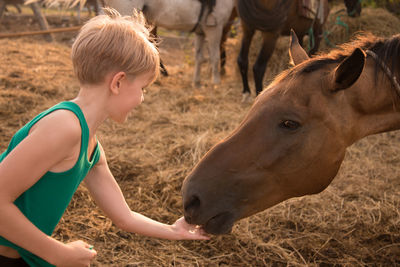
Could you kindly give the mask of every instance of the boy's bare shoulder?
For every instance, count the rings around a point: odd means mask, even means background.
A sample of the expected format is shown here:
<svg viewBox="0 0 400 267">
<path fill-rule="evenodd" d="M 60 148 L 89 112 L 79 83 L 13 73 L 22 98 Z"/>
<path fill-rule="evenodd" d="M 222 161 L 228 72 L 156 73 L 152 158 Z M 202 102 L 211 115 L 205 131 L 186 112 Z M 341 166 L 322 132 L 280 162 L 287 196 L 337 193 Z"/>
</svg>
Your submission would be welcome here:
<svg viewBox="0 0 400 267">
<path fill-rule="evenodd" d="M 50 140 L 53 139 L 53 141 L 62 140 L 64 143 L 72 145 L 73 143 L 80 142 L 81 138 L 81 126 L 79 120 L 76 115 L 72 112 L 68 110 L 64 110 L 60 109 L 62 110 L 57 110 L 47 115 L 37 122 L 31 129 L 30 133 L 37 133 L 46 135 Z"/>
</svg>

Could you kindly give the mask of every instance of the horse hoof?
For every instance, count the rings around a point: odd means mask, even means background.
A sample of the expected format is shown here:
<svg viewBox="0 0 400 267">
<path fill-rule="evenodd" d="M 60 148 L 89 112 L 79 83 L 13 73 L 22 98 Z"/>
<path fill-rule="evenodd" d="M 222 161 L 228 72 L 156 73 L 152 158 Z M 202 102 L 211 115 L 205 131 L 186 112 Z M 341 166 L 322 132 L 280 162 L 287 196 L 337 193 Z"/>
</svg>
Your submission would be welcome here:
<svg viewBox="0 0 400 267">
<path fill-rule="evenodd" d="M 243 93 L 241 102 L 244 103 L 245 103 L 249 102 L 251 98 L 251 94 L 247 92 L 245 93 Z"/>
<path fill-rule="evenodd" d="M 193 87 L 198 89 L 201 88 L 201 83 L 197 81 L 198 82 L 193 82 Z"/>
<path fill-rule="evenodd" d="M 219 88 L 220 84 L 211 84 L 211 89 L 213 90 L 217 90 Z"/>
<path fill-rule="evenodd" d="M 219 77 L 217 78 L 213 78 L 213 82 L 211 82 L 215 85 L 219 85 L 221 82 L 221 78 Z"/>
<path fill-rule="evenodd" d="M 221 76 L 225 76 L 226 72 L 225 68 L 221 68 L 220 73 Z"/>
</svg>

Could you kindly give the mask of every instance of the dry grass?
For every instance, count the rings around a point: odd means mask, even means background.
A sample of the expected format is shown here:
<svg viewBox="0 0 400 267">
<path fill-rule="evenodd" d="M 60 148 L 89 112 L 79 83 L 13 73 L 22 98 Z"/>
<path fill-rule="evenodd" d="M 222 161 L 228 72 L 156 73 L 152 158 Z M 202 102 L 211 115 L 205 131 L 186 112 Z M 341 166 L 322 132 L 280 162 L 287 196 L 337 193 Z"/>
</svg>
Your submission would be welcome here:
<svg viewBox="0 0 400 267">
<path fill-rule="evenodd" d="M 399 131 L 367 137 L 350 147 L 337 177 L 325 191 L 317 195 L 292 199 L 251 217 L 240 221 L 234 228 L 232 234 L 214 237 L 209 241 L 171 241 L 148 238 L 120 231 L 107 219 L 91 200 L 85 188 L 79 188 L 54 234 L 55 238 L 64 241 L 82 239 L 93 244 L 99 253 L 94 266 L 312 266 L 329 265 L 352 266 L 391 266 L 400 265 L 400 171 Z M 238 39 L 228 39 L 228 72 L 220 87 L 212 89 L 208 84 L 209 70 L 205 67 L 203 71 L 205 77 L 203 89 L 191 88 L 192 66 L 192 40 L 188 38 L 166 38 L 161 47 L 163 59 L 170 73 L 170 77 L 161 77 L 149 91 L 144 102 L 131 116 L 125 125 L 106 122 L 100 130 L 98 136 L 106 151 L 111 169 L 119 183 L 131 208 L 150 217 L 170 224 L 182 214 L 181 207 L 180 186 L 184 178 L 199 159 L 210 147 L 232 131 L 244 116 L 251 104 L 241 104 L 241 85 L 235 63 L 239 43 Z M 0 149 L 5 149 L 12 134 L 38 112 L 62 100 L 71 98 L 78 92 L 78 86 L 73 77 L 69 58 L 70 42 L 65 41 L 72 36 L 63 35 L 58 42 L 48 43 L 39 38 L 0 39 Z M 364 9 L 361 17 L 357 19 L 341 18 L 348 24 L 351 31 L 366 30 L 385 36 L 400 32 L 400 20 L 383 10 Z M 266 82 L 287 66 L 287 37 L 282 37 L 268 67 Z M 349 37 L 339 26 L 331 30 L 331 41 L 338 43 L 345 41 Z M 0 31 L 11 31 L 13 16 L 6 14 L 0 27 Z"/>
</svg>

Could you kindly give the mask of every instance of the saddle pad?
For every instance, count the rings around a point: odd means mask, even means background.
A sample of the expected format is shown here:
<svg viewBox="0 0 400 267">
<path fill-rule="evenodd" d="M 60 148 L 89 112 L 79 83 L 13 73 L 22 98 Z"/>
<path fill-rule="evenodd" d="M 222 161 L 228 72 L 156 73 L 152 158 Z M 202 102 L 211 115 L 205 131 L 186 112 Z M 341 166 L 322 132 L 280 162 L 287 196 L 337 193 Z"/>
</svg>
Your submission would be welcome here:
<svg viewBox="0 0 400 267">
<path fill-rule="evenodd" d="M 311 19 L 315 19 L 319 21 L 321 25 L 325 22 L 329 14 L 329 9 L 328 0 L 298 0 L 298 14 L 301 16 Z"/>
</svg>

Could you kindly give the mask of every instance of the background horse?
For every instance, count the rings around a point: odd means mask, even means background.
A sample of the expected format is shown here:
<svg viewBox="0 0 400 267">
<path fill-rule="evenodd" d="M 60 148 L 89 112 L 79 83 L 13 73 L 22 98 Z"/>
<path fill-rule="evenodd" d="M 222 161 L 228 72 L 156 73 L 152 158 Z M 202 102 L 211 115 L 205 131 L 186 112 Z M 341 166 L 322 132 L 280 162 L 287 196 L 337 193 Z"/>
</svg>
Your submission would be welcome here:
<svg viewBox="0 0 400 267">
<path fill-rule="evenodd" d="M 85 7 L 87 8 L 88 14 L 90 17 L 92 14 L 92 10 L 95 16 L 99 15 L 102 6 L 104 6 L 104 4 L 102 0 L 86 0 L 84 4 L 83 3 L 78 5 L 78 3 L 76 7 L 77 13 L 78 23 L 81 23 L 81 10 Z"/>
<path fill-rule="evenodd" d="M 397 81 L 400 77 L 400 34 L 388 39 L 381 39 L 371 35 L 365 36 L 344 45 L 340 49 L 310 59 L 293 34 L 290 55 L 296 66 L 280 74 L 263 93 L 259 95 L 249 112 L 237 129 L 227 138 L 212 148 L 201 160 L 184 181 L 182 189 L 185 217 L 189 223 L 202 225 L 208 233 L 217 234 L 229 232 L 234 222 L 242 218 L 249 216 L 290 198 L 319 193 L 327 187 L 336 175 L 345 155 L 346 148 L 363 137 L 378 133 L 400 129 L 400 87 Z"/>
<path fill-rule="evenodd" d="M 195 33 L 195 68 L 193 81 L 195 86 L 200 86 L 200 77 L 201 65 L 204 60 L 202 51 L 205 40 L 208 40 L 208 49 L 212 72 L 212 80 L 214 84 L 220 83 L 220 76 L 219 67 L 221 54 L 224 58 L 225 53 L 221 49 L 221 40 L 225 40 L 228 32 L 233 21 L 234 4 L 233 0 L 222 0 L 214 1 L 215 4 L 207 5 L 211 1 L 199 0 L 105 0 L 105 4 L 118 10 L 121 14 L 128 15 L 132 14 L 133 9 L 142 10 L 146 18 L 151 24 L 172 30 L 177 30 Z"/>
<path fill-rule="evenodd" d="M 238 64 L 242 78 L 243 86 L 243 100 L 247 99 L 250 94 L 250 90 L 248 82 L 248 56 L 251 43 L 254 34 L 256 30 L 261 30 L 263 42 L 257 59 L 253 67 L 253 71 L 257 96 L 262 91 L 263 85 L 263 79 L 268 61 L 274 50 L 276 42 L 280 35 L 289 35 L 292 28 L 299 36 L 299 41 L 302 46 L 303 42 L 303 37 L 311 32 L 312 44 L 308 54 L 314 54 L 318 49 L 322 35 L 323 25 L 330 10 L 323 10 L 328 7 L 326 1 L 319 1 L 320 5 L 316 11 L 319 15 L 311 11 L 312 16 L 304 16 L 301 12 L 303 0 L 284 0 L 280 1 L 272 0 L 238 0 L 237 7 L 241 21 L 243 32 L 241 47 L 238 59 Z M 358 0 L 344 0 L 349 15 L 354 16 L 360 15 L 361 9 L 361 2 Z"/>
</svg>

